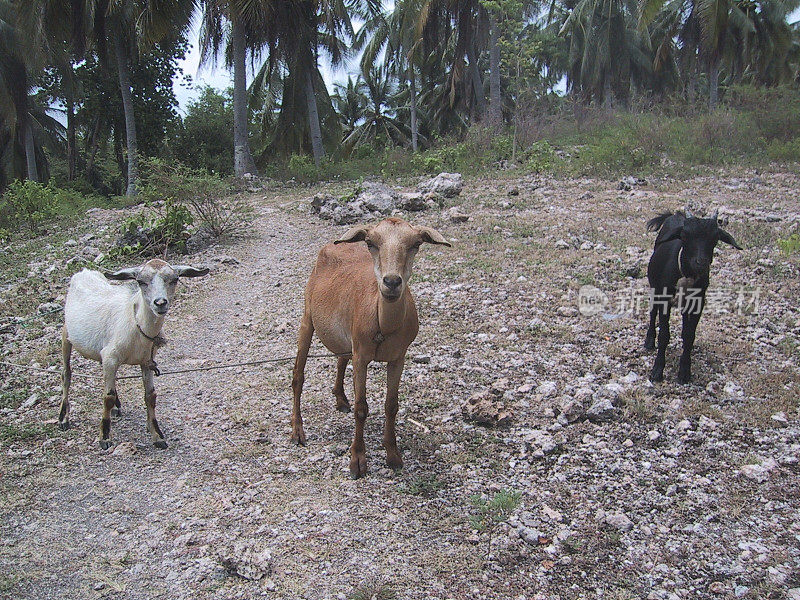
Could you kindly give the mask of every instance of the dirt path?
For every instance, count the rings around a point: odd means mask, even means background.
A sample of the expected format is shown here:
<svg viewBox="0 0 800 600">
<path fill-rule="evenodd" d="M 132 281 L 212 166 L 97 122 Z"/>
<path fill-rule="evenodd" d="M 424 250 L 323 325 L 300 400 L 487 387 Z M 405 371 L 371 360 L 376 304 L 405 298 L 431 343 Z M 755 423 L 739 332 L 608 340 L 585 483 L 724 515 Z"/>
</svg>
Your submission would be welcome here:
<svg viewBox="0 0 800 600">
<path fill-rule="evenodd" d="M 453 254 L 425 250 L 412 283 L 424 323 L 403 379 L 398 431 L 406 468 L 398 475 L 385 467 L 381 445 L 383 366 L 370 369 L 367 445 L 371 473 L 363 480 L 350 481 L 346 464 L 353 417 L 335 412 L 331 389 L 335 370 L 334 360 L 309 361 L 303 405 L 309 444 L 300 450 L 288 444 L 291 364 L 187 374 L 157 379 L 158 417 L 171 447 L 162 452 L 149 445 L 139 381 L 119 386 L 124 415 L 111 424 L 117 452 L 103 453 L 95 446 L 101 405 L 94 381 L 74 384 L 73 430 L 7 448 L 2 458 L 0 542 L 0 598 L 249 598 L 371 598 L 610 598 L 783 597 L 800 583 L 798 381 L 797 356 L 766 336 L 797 340 L 796 271 L 775 280 L 777 250 L 765 256 L 774 263 L 757 271 L 762 252 L 724 253 L 715 265 L 718 281 L 734 283 L 748 273 L 772 295 L 764 316 L 709 315 L 699 339 L 695 386 L 649 386 L 644 380 L 651 357 L 639 349 L 644 319 L 587 320 L 574 313 L 576 279 L 625 290 L 630 281 L 617 274 L 642 263 L 651 240 L 640 231 L 643 218 L 692 187 L 711 204 L 724 197 L 732 212 L 751 205 L 759 190 L 719 190 L 707 182 L 665 182 L 651 194 L 619 196 L 610 181 L 538 182 L 526 179 L 507 184 L 520 186 L 529 205 L 516 205 L 494 181 L 473 181 L 460 201 L 473 219 L 463 227 L 450 224 L 444 211 L 417 216 L 459 242 Z M 297 208 L 298 193 L 259 195 L 252 237 L 224 250 L 240 264 L 223 264 L 208 278 L 188 282 L 168 320 L 162 369 L 293 355 L 305 279 L 320 245 L 340 232 Z M 487 394 L 515 413 L 511 429 L 483 429 L 461 420 L 461 403 L 476 392 Z M 559 405 L 576 398 L 587 403 L 613 395 L 615 414 L 606 420 L 558 424 Z M 489 498 L 508 489 L 521 495 L 507 522 L 482 529 L 473 494 Z M 795 200 L 772 208 L 765 200 L 758 210 L 781 212 L 783 222 L 749 229 L 741 216 L 737 236 L 785 235 L 800 210 Z M 738 468 L 746 464 L 766 465 L 763 478 L 742 477 Z M 576 213 L 576 198 L 588 190 L 595 199 Z M 734 348 L 724 347 L 725 329 L 740 331 Z M 798 180 L 771 179 L 770 186 L 798 189 Z M 96 372 L 97 367 L 79 358 L 75 371 Z M 36 415 L 56 414 L 52 399 Z M 677 348 L 670 352 L 668 370 L 675 367 Z M 782 409 L 787 423 L 769 420 Z M 192 260 L 212 259 L 217 250 Z"/>
</svg>

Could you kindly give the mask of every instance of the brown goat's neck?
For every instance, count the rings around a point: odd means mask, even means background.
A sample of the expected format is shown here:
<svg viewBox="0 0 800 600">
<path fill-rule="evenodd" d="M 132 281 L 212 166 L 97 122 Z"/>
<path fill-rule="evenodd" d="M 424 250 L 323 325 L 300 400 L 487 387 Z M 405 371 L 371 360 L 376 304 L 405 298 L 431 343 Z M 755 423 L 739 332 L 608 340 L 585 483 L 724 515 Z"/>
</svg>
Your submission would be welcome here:
<svg viewBox="0 0 800 600">
<path fill-rule="evenodd" d="M 393 333 L 402 327 L 404 323 L 406 314 L 406 300 L 405 295 L 394 302 L 388 302 L 379 293 L 378 302 L 378 321 L 379 333 L 385 336 Z"/>
</svg>

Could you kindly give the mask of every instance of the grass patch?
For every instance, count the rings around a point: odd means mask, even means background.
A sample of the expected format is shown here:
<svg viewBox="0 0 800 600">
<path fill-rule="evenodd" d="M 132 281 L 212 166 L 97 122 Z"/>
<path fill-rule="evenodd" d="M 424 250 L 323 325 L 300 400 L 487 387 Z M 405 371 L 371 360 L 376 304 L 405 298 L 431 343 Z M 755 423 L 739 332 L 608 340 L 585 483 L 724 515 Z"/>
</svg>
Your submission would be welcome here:
<svg viewBox="0 0 800 600">
<path fill-rule="evenodd" d="M 406 484 L 402 486 L 401 491 L 411 495 L 429 497 L 433 496 L 440 490 L 446 487 L 445 482 L 437 478 L 436 474 L 432 473 L 416 477 Z"/>
<path fill-rule="evenodd" d="M 375 578 L 366 581 L 353 590 L 348 597 L 349 600 L 396 600 L 398 597 L 397 593 L 391 586 L 380 579 Z"/>
<path fill-rule="evenodd" d="M 17 442 L 24 442 L 43 437 L 50 437 L 55 434 L 55 430 L 53 426 L 40 424 L 6 424 L 0 426 L 0 447 L 6 447 Z"/>
</svg>

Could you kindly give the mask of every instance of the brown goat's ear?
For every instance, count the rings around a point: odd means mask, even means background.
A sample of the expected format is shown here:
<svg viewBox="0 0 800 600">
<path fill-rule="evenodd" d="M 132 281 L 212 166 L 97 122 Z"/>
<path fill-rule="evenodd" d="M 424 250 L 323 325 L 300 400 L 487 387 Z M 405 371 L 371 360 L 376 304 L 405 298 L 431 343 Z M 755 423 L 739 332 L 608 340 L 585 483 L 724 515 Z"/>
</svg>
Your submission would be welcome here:
<svg viewBox="0 0 800 600">
<path fill-rule="evenodd" d="M 743 249 L 728 232 L 720 228 L 718 231 L 718 236 L 719 240 L 730 245 L 739 250 L 743 250 Z"/>
<path fill-rule="evenodd" d="M 451 248 L 452 244 L 445 239 L 439 232 L 429 227 L 420 226 L 415 228 L 422 234 L 423 241 L 428 243 L 447 246 Z"/>
<path fill-rule="evenodd" d="M 364 240 L 368 232 L 368 228 L 364 226 L 357 226 L 349 230 L 341 237 L 333 242 L 334 244 L 358 242 Z"/>
<path fill-rule="evenodd" d="M 173 265 L 172 267 L 173 269 L 179 277 L 198 277 L 203 276 L 209 273 L 209 268 L 205 267 L 201 267 L 197 268 L 189 266 L 179 265 Z"/>
<path fill-rule="evenodd" d="M 111 273 L 104 273 L 105 277 L 110 280 L 117 280 L 121 281 L 126 280 L 132 280 L 136 279 L 141 269 L 140 267 L 133 267 L 131 268 L 124 269 Z"/>
</svg>

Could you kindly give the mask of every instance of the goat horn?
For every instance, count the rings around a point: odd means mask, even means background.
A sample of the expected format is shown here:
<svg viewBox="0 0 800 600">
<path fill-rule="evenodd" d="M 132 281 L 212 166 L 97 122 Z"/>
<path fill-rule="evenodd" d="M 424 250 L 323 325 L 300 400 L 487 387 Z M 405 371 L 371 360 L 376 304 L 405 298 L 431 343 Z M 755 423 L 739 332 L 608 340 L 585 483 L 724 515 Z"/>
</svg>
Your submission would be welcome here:
<svg viewBox="0 0 800 600">
<path fill-rule="evenodd" d="M 686 219 L 687 218 L 693 218 L 693 213 L 692 215 L 691 211 L 687 205 L 684 212 L 685 212 Z"/>
<path fill-rule="evenodd" d="M 719 213 L 719 209 L 716 209 L 709 218 L 714 220 L 718 220 Z"/>
</svg>

